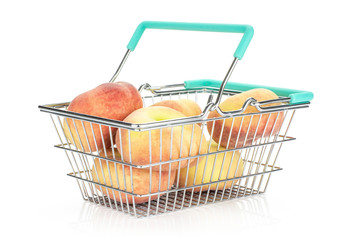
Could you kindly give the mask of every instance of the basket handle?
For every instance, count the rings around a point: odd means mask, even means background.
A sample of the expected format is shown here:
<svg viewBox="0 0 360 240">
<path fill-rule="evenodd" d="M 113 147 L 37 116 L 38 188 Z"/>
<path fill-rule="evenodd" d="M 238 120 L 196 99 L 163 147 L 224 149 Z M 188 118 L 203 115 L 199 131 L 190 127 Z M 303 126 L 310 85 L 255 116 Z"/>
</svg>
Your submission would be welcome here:
<svg viewBox="0 0 360 240">
<path fill-rule="evenodd" d="M 134 51 L 141 37 L 146 29 L 156 29 L 179 30 L 197 31 L 216 32 L 243 33 L 243 36 L 234 54 L 234 57 L 240 60 L 243 56 L 253 36 L 254 32 L 253 28 L 249 25 L 229 24 L 198 23 L 176 22 L 145 21 L 138 25 L 134 33 L 127 46 L 128 50 Z"/>
<path fill-rule="evenodd" d="M 310 102 L 313 98 L 313 93 L 308 91 L 297 90 L 291 89 L 274 87 L 259 85 L 252 84 L 248 84 L 233 82 L 227 82 L 225 89 L 232 90 L 245 91 L 250 90 L 256 88 L 264 88 L 272 91 L 279 96 L 286 97 L 290 98 L 290 104 L 299 104 L 306 103 Z M 207 88 L 215 88 L 219 89 L 222 85 L 222 81 L 207 79 L 202 79 L 200 80 L 189 80 L 184 82 L 184 86 L 186 89 Z"/>
</svg>

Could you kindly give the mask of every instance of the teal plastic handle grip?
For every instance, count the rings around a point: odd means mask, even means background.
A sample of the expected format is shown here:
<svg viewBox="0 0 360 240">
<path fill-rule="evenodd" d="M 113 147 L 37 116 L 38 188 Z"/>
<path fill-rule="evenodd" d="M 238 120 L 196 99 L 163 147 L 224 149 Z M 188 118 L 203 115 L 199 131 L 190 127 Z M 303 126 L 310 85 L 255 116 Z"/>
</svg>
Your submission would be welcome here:
<svg viewBox="0 0 360 240">
<path fill-rule="evenodd" d="M 291 99 L 289 104 L 297 104 L 310 102 L 313 98 L 313 93 L 308 91 L 295 90 L 291 89 L 282 88 L 259 85 L 232 82 L 228 82 L 225 87 L 225 89 L 232 90 L 246 91 L 251 89 L 258 88 L 264 88 L 272 91 L 279 96 L 288 97 Z M 186 89 L 203 88 L 205 87 L 220 88 L 222 81 L 207 79 L 200 80 L 194 80 L 184 81 L 184 85 Z"/>
<path fill-rule="evenodd" d="M 138 25 L 134 33 L 127 46 L 128 50 L 134 51 L 142 35 L 146 29 L 156 29 L 179 30 L 197 31 L 218 32 L 243 33 L 243 36 L 233 56 L 241 60 L 253 36 L 254 32 L 253 28 L 249 25 L 227 24 L 196 23 L 176 22 L 168 22 L 148 21 L 144 21 Z"/>
</svg>

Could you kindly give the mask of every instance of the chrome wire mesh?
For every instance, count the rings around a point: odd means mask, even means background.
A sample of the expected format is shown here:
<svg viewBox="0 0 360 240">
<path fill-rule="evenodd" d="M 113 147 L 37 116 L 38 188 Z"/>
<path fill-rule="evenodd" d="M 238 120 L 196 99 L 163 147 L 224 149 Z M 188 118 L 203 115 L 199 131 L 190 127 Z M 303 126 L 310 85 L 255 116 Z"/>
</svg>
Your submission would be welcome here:
<svg viewBox="0 0 360 240">
<path fill-rule="evenodd" d="M 94 203 L 103 205 L 137 217 L 150 216 L 196 206 L 262 193 L 266 191 L 271 174 L 282 169 L 276 166 L 278 156 L 284 142 L 295 139 L 286 135 L 296 110 L 285 108 L 280 110 L 248 114 L 242 118 L 237 132 L 235 126 L 240 117 L 225 117 L 214 119 L 206 119 L 167 126 L 141 130 L 96 123 L 79 118 L 71 117 L 60 114 L 50 113 L 51 119 L 59 137 L 60 144 L 54 146 L 63 149 L 70 165 L 70 172 L 68 176 L 73 177 L 80 189 L 83 198 Z M 191 99 L 204 108 L 215 92 L 203 90 L 192 90 L 175 93 L 151 94 L 143 97 L 144 108 L 162 100 Z M 215 127 L 220 121 L 219 143 L 225 137 L 225 146 L 211 145 Z M 138 151 L 148 153 L 147 164 L 140 164 L 134 160 Z M 147 136 L 142 142 L 132 142 L 135 135 L 140 133 Z M 66 111 L 67 104 L 60 104 L 53 107 Z M 249 121 L 246 132 L 240 131 L 245 121 Z M 231 122 L 230 130 L 224 130 L 225 121 Z M 155 134 L 159 137 L 160 144 L 156 144 L 153 138 Z M 203 143 L 206 143 L 206 151 L 200 151 Z M 198 146 L 197 152 L 192 152 L 192 146 Z M 235 93 L 225 92 L 224 98 Z M 96 138 L 100 135 L 102 140 L 98 144 Z M 263 126 L 260 125 L 261 119 L 265 119 Z M 235 142 L 230 145 L 234 135 Z M 160 153 L 158 157 L 154 157 L 156 152 Z M 114 137 L 118 136 L 117 145 Z M 178 152 L 173 151 L 178 147 Z"/>
</svg>

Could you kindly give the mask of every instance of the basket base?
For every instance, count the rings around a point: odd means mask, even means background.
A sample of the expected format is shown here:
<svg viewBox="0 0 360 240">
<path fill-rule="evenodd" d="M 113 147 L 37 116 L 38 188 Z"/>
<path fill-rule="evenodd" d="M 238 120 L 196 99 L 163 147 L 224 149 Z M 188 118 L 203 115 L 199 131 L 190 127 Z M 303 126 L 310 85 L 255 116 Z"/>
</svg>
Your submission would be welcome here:
<svg viewBox="0 0 360 240">
<path fill-rule="evenodd" d="M 235 184 L 232 188 L 223 191 L 221 190 L 215 191 L 213 190 L 200 192 L 182 191 L 172 192 L 164 195 L 148 203 L 134 204 L 123 203 L 122 205 L 119 201 L 114 201 L 106 196 L 102 196 L 94 194 L 93 197 L 88 196 L 88 201 L 121 211 L 127 214 L 138 217 L 145 217 L 167 213 L 191 207 L 205 205 L 212 203 L 258 194 L 264 193 L 264 192 L 255 190 L 250 188 L 246 188 Z"/>
</svg>

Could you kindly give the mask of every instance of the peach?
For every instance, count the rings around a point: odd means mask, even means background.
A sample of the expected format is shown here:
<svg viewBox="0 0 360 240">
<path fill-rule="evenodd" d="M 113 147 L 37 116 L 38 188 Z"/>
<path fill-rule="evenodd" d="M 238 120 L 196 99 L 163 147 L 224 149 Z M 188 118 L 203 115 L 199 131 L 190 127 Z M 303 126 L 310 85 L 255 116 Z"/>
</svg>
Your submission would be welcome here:
<svg viewBox="0 0 360 240">
<path fill-rule="evenodd" d="M 224 147 L 232 148 L 237 147 L 247 146 L 251 145 L 252 141 L 256 141 L 264 135 L 264 137 L 268 137 L 273 129 L 273 134 L 278 133 L 282 124 L 284 115 L 283 112 L 278 113 L 277 112 L 269 114 L 260 114 L 242 117 L 228 118 L 225 121 L 222 119 L 215 121 L 215 125 L 213 130 L 213 121 L 208 122 L 207 127 L 210 134 L 213 131 L 212 139 Z M 218 105 L 222 111 L 234 111 L 242 108 L 245 101 L 251 97 L 257 100 L 258 102 L 268 100 L 276 99 L 279 97 L 274 93 L 268 89 L 257 88 L 238 94 L 231 96 Z M 259 112 L 255 107 L 249 105 L 243 113 L 255 113 Z M 208 119 L 220 117 L 220 114 L 215 110 L 208 115 Z M 266 104 L 262 107 L 266 107 L 280 105 L 280 103 Z M 246 139 L 247 130 L 249 132 Z M 265 130 L 266 123 L 267 125 Z"/>
<path fill-rule="evenodd" d="M 200 107 L 195 101 L 188 99 L 181 99 L 177 100 L 166 100 L 156 103 L 150 106 L 162 106 L 169 107 L 182 113 L 186 116 L 188 117 L 193 116 L 197 116 L 201 114 L 202 112 L 201 108 Z"/>
<path fill-rule="evenodd" d="M 117 131 L 115 139 L 117 149 L 123 156 L 125 161 L 137 165 L 146 165 L 153 163 L 166 162 L 170 160 L 174 160 L 180 158 L 198 155 L 206 152 L 206 139 L 200 126 L 196 124 L 189 124 L 181 126 L 167 127 L 160 129 L 155 129 L 148 131 L 134 131 L 123 129 Z M 125 118 L 124 122 L 139 124 L 172 119 L 185 118 L 185 115 L 169 107 L 157 106 L 142 108 L 135 111 Z M 160 171 L 166 171 L 169 169 L 175 169 L 187 166 L 188 159 L 180 161 L 175 161 L 169 164 L 164 164 L 153 166 L 153 170 Z M 195 158 L 190 158 L 190 163 L 197 159 Z"/>
<path fill-rule="evenodd" d="M 202 159 L 196 164 L 188 169 L 184 168 L 180 169 L 179 184 L 179 188 L 185 187 L 189 187 L 195 185 L 205 184 L 221 180 L 224 180 L 241 176 L 243 171 L 244 165 L 240 155 L 239 151 L 221 153 L 215 154 L 215 152 L 224 150 L 226 149 L 220 146 L 218 150 L 218 144 L 212 141 L 209 153 L 214 153 Z M 194 192 L 205 191 L 209 189 L 215 191 L 218 184 L 218 190 L 224 190 L 232 186 L 232 182 L 236 182 L 238 180 L 232 180 L 234 181 L 229 181 L 204 185 L 202 188 L 198 187 L 194 188 Z M 189 190 L 192 191 L 191 187 Z"/>
<path fill-rule="evenodd" d="M 152 193 L 156 193 L 169 190 L 172 186 L 175 179 L 175 171 L 171 171 L 169 176 L 169 171 L 164 171 L 162 172 L 152 171 L 151 174 L 149 169 L 141 169 L 132 167 L 132 169 L 128 166 L 102 159 L 100 164 L 99 158 L 94 158 L 95 163 L 91 171 L 94 182 L 98 183 L 124 191 L 139 195 L 143 195 Z M 134 196 L 133 195 L 108 188 L 96 184 L 97 189 L 102 191 L 106 195 L 108 195 L 110 199 L 124 203 L 129 202 L 129 204 L 148 202 L 149 198 L 148 196 L 144 197 Z M 107 149 L 107 158 L 114 159 L 111 149 Z M 120 161 L 121 157 L 115 150 L 115 159 Z M 159 194 L 150 196 L 150 201 L 158 198 Z M 104 151 L 100 151 L 100 156 L 105 157 Z M 151 181 L 151 187 L 150 184 L 150 179 Z"/>
<path fill-rule="evenodd" d="M 115 83 L 108 83 L 102 84 L 95 88 L 79 95 L 72 101 L 68 107 L 68 111 L 121 121 L 133 111 L 142 107 L 143 105 L 141 96 L 135 87 L 129 83 L 123 82 L 119 82 Z M 84 121 L 84 128 L 80 120 L 73 120 L 70 118 L 65 118 L 63 125 L 66 138 L 80 150 L 83 150 L 87 152 L 97 151 L 96 146 L 99 150 L 104 148 L 102 141 L 104 140 L 105 149 L 111 146 L 111 140 L 116 132 L 116 128 L 111 128 L 111 135 L 110 132 L 109 127 L 105 126 L 100 127 L 98 124 L 92 124 L 92 130 L 90 122 Z M 103 136 L 103 140 L 101 136 L 101 131 Z"/>
</svg>

